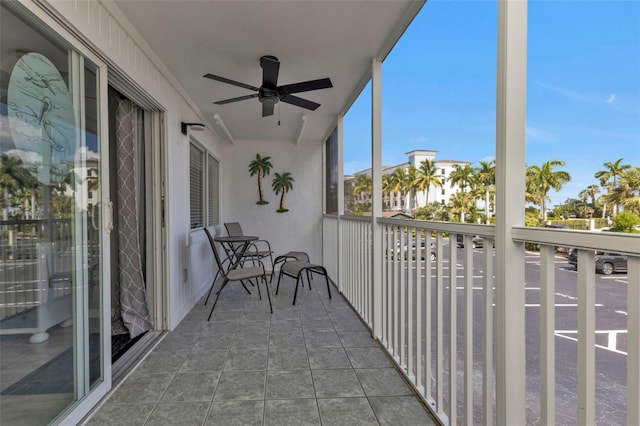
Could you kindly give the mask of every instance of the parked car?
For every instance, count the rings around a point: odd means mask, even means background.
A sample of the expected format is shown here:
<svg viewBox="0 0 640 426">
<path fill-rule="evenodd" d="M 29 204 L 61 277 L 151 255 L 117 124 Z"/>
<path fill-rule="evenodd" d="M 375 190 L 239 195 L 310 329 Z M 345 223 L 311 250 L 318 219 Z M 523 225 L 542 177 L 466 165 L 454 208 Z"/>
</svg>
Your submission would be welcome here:
<svg viewBox="0 0 640 426">
<path fill-rule="evenodd" d="M 475 235 L 474 235 L 472 239 L 472 248 L 482 248 L 483 246 L 483 238 L 479 236 Z M 462 234 L 457 234 L 457 246 L 463 249 L 464 245 L 464 235 Z M 495 240 L 494 242 L 494 248 L 495 246 Z"/>
<path fill-rule="evenodd" d="M 437 258 L 436 251 L 436 246 L 434 242 L 431 243 L 430 260 L 434 262 Z M 425 251 L 425 241 L 421 239 L 421 248 L 420 252 L 422 253 L 421 258 L 422 260 L 426 260 L 424 255 Z M 412 245 L 412 250 L 413 255 L 412 256 L 413 260 L 415 260 L 416 246 L 415 240 L 413 240 Z M 404 257 L 407 260 L 407 244 L 405 241 L 405 246 L 403 247 Z"/>
<path fill-rule="evenodd" d="M 597 272 L 600 272 L 605 275 L 609 275 L 615 272 L 627 272 L 627 256 L 623 254 L 600 251 L 595 251 L 595 268 Z M 569 264 L 573 265 L 576 270 L 578 266 L 577 254 L 578 250 L 576 249 L 572 249 L 569 254 L 568 261 Z"/>
</svg>

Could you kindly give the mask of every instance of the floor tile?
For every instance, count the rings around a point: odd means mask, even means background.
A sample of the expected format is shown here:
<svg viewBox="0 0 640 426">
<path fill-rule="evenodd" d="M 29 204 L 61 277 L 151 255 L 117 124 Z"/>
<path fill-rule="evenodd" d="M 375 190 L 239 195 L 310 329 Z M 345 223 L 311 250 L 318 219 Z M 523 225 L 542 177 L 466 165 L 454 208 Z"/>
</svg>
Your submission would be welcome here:
<svg viewBox="0 0 640 426">
<path fill-rule="evenodd" d="M 391 364 L 383 350 L 377 347 L 370 348 L 347 348 L 345 349 L 353 367 L 356 368 L 382 368 L 391 367 Z"/>
<path fill-rule="evenodd" d="M 310 332 L 304 332 L 305 343 L 308 348 L 331 347 L 342 347 L 342 344 L 337 334 L 333 331 L 327 332 Z"/>
<path fill-rule="evenodd" d="M 153 411 L 146 424 L 149 425 L 173 425 L 177 426 L 198 425 L 202 425 L 207 413 L 209 402 L 160 402 Z M 124 422 L 118 424 L 127 424 L 126 420 Z"/>
<path fill-rule="evenodd" d="M 333 320 L 332 323 L 336 331 L 340 332 L 355 331 L 368 331 L 368 329 L 361 321 L 357 319 L 351 320 L 343 320 L 341 321 L 337 320 Z"/>
<path fill-rule="evenodd" d="M 240 331 L 240 330 L 236 332 L 232 346 L 232 350 L 241 349 L 267 349 L 269 342 L 269 331 L 267 330 L 262 331 L 258 332 L 248 331 Z"/>
<path fill-rule="evenodd" d="M 250 401 L 236 401 L 215 401 L 211 404 L 205 425 L 210 426 L 229 426 L 262 425 L 264 409 L 264 400 Z"/>
<path fill-rule="evenodd" d="M 221 376 L 214 396 L 214 400 L 249 400 L 264 399 L 264 393 L 266 374 L 264 371 L 240 371 L 236 372 L 223 372 Z"/>
<path fill-rule="evenodd" d="M 230 332 L 222 333 L 215 333 L 214 332 L 207 334 L 203 334 L 201 338 L 194 346 L 193 350 L 228 350 L 235 341 L 234 337 L 234 333 Z"/>
<path fill-rule="evenodd" d="M 224 371 L 259 370 L 267 370 L 267 348 L 262 349 L 233 349 L 229 352 L 226 364 L 225 363 Z"/>
<path fill-rule="evenodd" d="M 373 338 L 369 332 L 354 331 L 356 332 L 339 332 L 338 335 L 344 347 L 379 347 Z"/>
<path fill-rule="evenodd" d="M 143 425 L 156 405 L 155 403 L 137 404 L 130 404 L 107 402 L 84 423 L 85 426 L 104 426 L 119 425 Z"/>
<path fill-rule="evenodd" d="M 211 401 L 220 376 L 220 372 L 190 372 L 188 373 L 177 373 L 165 391 L 161 401 Z"/>
<path fill-rule="evenodd" d="M 302 346 L 300 347 L 281 348 L 277 347 L 270 348 L 268 354 L 268 370 L 286 370 L 309 369 L 309 360 L 306 348 Z"/>
<path fill-rule="evenodd" d="M 177 372 L 181 367 L 190 352 L 180 350 L 178 351 L 173 351 L 169 352 L 163 351 L 154 351 L 147 356 L 136 370 L 136 373 L 158 373 Z"/>
<path fill-rule="evenodd" d="M 119 403 L 154 403 L 159 401 L 163 393 L 175 375 L 174 373 L 156 374 L 146 374 L 136 373 L 128 377 L 113 393 L 110 398 L 110 402 Z"/>
<path fill-rule="evenodd" d="M 292 400 L 271 400 L 265 401 L 265 411 L 264 426 L 311 426 L 320 425 L 320 421 L 318 411 L 317 404 L 315 399 L 296 399 Z"/>
<path fill-rule="evenodd" d="M 321 420 L 323 425 L 340 426 L 355 426 L 378 425 L 378 422 L 367 399 L 365 398 L 338 398 L 334 399 L 317 399 Z"/>
<path fill-rule="evenodd" d="M 437 424 L 433 420 L 427 413 L 423 405 L 413 396 L 405 396 L 403 397 L 370 397 L 369 401 L 376 416 L 381 425 L 404 426 L 425 425 L 433 425 Z"/>
<path fill-rule="evenodd" d="M 212 371 L 219 371 L 223 370 L 229 351 L 225 350 L 219 351 L 211 351 L 200 348 L 194 350 L 188 354 L 179 371 L 181 372 Z"/>
<path fill-rule="evenodd" d="M 365 395 L 356 375 L 353 369 L 334 369 L 330 370 L 312 370 L 313 382 L 317 398 L 359 397 Z"/>
<path fill-rule="evenodd" d="M 313 369 L 351 368 L 351 364 L 344 349 L 340 347 L 338 348 L 310 348 L 307 350 L 308 354 L 310 367 Z"/>
<path fill-rule="evenodd" d="M 267 374 L 266 399 L 286 399 L 309 398 L 315 398 L 314 388 L 310 370 L 294 370 L 292 371 L 269 371 Z"/>
<path fill-rule="evenodd" d="M 384 368 L 382 369 L 355 369 L 356 373 L 367 396 L 394 396 L 413 395 L 413 391 L 409 387 L 394 368 Z"/>
</svg>

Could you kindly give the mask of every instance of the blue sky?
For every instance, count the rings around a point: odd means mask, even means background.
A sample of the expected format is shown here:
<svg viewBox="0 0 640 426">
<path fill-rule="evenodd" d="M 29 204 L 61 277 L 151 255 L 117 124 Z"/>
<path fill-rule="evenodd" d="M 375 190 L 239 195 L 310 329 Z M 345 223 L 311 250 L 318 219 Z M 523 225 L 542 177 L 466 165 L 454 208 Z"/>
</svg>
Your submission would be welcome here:
<svg viewBox="0 0 640 426">
<path fill-rule="evenodd" d="M 597 181 L 593 176 L 606 162 L 624 158 L 623 163 L 640 167 L 640 1 L 542 1 L 530 0 L 528 14 L 527 136 L 526 163 L 539 165 L 553 159 L 563 160 L 573 179 L 558 192 L 551 191 L 552 205 L 564 202 L 568 197 L 577 198 L 578 192 Z M 460 160 L 476 163 L 495 157 L 495 90 L 497 1 L 469 1 L 429 0 L 383 64 L 383 165 L 395 165 L 406 161 L 405 153 L 415 149 L 438 150 L 437 159 Z M 370 167 L 370 89 L 368 85 L 344 119 L 344 157 L 346 174 Z"/>
</svg>

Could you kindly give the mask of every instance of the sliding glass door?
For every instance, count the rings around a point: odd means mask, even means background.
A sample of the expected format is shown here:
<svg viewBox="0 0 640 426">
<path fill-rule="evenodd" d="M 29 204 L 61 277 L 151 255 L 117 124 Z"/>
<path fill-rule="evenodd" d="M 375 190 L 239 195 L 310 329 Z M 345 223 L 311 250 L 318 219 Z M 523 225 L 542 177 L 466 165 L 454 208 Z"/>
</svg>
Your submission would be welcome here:
<svg viewBox="0 0 640 426">
<path fill-rule="evenodd" d="M 105 347 L 104 282 L 109 257 L 107 237 L 109 209 L 105 209 L 107 158 L 101 116 L 105 110 L 106 77 L 104 65 L 77 50 L 74 46 L 16 3 L 2 2 L 0 6 L 0 168 L 0 409 L 3 423 L 44 424 L 51 422 L 102 384 L 110 371 L 105 360 L 109 360 L 110 349 Z"/>
</svg>

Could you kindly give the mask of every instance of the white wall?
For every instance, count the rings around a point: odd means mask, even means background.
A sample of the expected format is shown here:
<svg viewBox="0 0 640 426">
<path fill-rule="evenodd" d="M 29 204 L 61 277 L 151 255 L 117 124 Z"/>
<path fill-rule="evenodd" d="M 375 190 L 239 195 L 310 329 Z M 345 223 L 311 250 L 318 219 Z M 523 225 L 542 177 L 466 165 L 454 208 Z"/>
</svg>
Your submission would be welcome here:
<svg viewBox="0 0 640 426">
<path fill-rule="evenodd" d="M 296 145 L 290 141 L 275 142 L 271 141 L 239 141 L 232 145 L 228 145 L 224 150 L 224 163 L 221 163 L 223 194 L 223 222 L 239 222 L 245 234 L 258 236 L 269 241 L 276 255 L 292 250 L 308 252 L 312 262 L 321 262 L 322 255 L 322 143 L 318 141 L 309 141 Z M 269 204 L 257 206 L 258 196 L 257 177 L 249 175 L 248 166 L 258 153 L 263 157 L 270 156 L 273 168 L 263 181 L 264 195 Z M 295 180 L 292 189 L 286 196 L 285 207 L 290 210 L 285 213 L 277 213 L 280 198 L 273 192 L 271 184 L 276 173 L 290 172 Z"/>
</svg>

